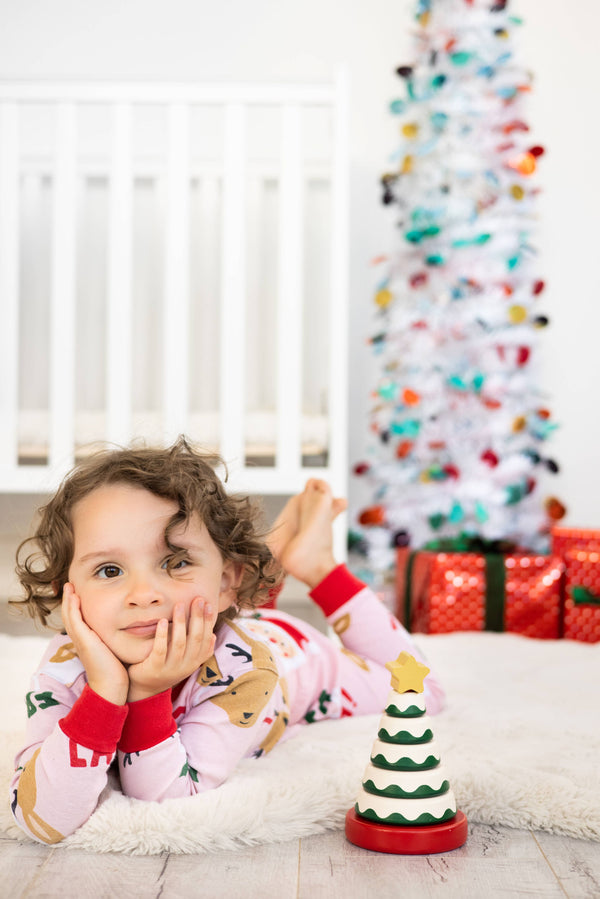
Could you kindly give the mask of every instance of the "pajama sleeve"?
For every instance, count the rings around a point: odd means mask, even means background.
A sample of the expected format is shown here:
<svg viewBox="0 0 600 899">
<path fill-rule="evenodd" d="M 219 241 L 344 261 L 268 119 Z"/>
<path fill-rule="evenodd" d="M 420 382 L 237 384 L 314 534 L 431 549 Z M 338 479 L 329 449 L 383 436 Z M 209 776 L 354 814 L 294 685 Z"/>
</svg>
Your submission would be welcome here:
<svg viewBox="0 0 600 899">
<path fill-rule="evenodd" d="M 311 597 L 319 605 L 346 648 L 369 660 L 381 665 L 396 659 L 401 652 L 406 651 L 426 665 L 427 661 L 408 632 L 395 616 L 390 613 L 369 587 L 353 575 L 344 565 L 339 565 L 311 591 Z M 445 706 L 445 692 L 437 674 L 431 670 L 425 681 L 424 690 L 428 714 L 438 714 Z"/>
<path fill-rule="evenodd" d="M 226 686 L 194 684 L 190 705 L 176 721 L 173 717 L 170 691 L 129 705 L 128 717 L 119 744 L 119 772 L 124 794 L 140 799 L 161 801 L 165 799 L 193 795 L 213 788 L 225 781 L 242 758 L 250 756 L 258 757 L 270 749 L 285 731 L 289 718 L 284 686 L 275 667 L 256 665 L 249 670 L 239 669 L 228 675 Z"/>
<path fill-rule="evenodd" d="M 108 769 L 116 753 L 116 747 L 127 712 L 126 706 L 112 705 L 85 685 L 80 695 L 69 686 L 42 673 L 34 677 L 32 689 L 27 695 L 28 720 L 25 745 L 16 758 L 15 773 L 10 786 L 11 808 L 17 824 L 36 841 L 50 844 L 58 842 L 81 826 L 91 815 L 107 782 Z"/>
</svg>

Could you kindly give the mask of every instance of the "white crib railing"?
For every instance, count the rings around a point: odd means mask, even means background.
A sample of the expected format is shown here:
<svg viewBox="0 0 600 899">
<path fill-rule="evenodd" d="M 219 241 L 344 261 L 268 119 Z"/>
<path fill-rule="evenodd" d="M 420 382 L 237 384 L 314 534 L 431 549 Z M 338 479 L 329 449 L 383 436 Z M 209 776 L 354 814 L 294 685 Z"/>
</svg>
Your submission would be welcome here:
<svg viewBox="0 0 600 899">
<path fill-rule="evenodd" d="M 346 82 L 342 74 L 327 85 L 227 84 L 0 83 L 0 492 L 45 492 L 53 489 L 81 452 L 105 441 L 124 445 L 137 437 L 166 443 L 180 433 L 220 451 L 230 466 L 232 488 L 281 495 L 298 490 L 309 475 L 324 476 L 342 493 L 347 479 L 347 424 L 346 387 L 348 166 Z M 151 109 L 160 125 L 152 131 L 143 117 Z M 100 116 L 90 128 L 87 114 Z"/>
</svg>

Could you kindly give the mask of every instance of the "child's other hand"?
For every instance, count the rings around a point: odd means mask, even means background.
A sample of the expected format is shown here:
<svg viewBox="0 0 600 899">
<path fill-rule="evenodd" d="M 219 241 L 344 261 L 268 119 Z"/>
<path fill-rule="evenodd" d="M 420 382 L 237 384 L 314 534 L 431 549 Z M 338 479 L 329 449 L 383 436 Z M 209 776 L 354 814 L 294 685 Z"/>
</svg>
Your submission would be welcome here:
<svg viewBox="0 0 600 899">
<path fill-rule="evenodd" d="M 185 606 L 179 602 L 174 608 L 170 637 L 168 619 L 161 619 L 157 627 L 152 651 L 146 659 L 130 666 L 128 670 L 130 685 L 127 701 L 136 701 L 162 692 L 178 684 L 200 667 L 213 653 L 216 638 L 213 631 L 219 611 L 198 596 L 191 602 L 188 626 L 186 626 Z"/>
<path fill-rule="evenodd" d="M 82 615 L 80 600 L 71 584 L 67 583 L 64 588 L 61 611 L 65 628 L 85 669 L 88 682 L 91 689 L 106 700 L 115 704 L 122 705 L 126 702 L 129 685 L 128 673 L 125 667 L 100 638 L 85 622 Z"/>
</svg>

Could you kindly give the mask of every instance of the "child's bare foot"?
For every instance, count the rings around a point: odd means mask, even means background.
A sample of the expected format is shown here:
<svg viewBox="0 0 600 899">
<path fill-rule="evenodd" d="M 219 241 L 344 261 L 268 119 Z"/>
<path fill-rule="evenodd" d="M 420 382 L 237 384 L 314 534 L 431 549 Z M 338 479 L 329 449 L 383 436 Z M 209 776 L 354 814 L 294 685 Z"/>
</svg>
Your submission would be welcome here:
<svg viewBox="0 0 600 899">
<path fill-rule="evenodd" d="M 275 559 L 281 563 L 281 557 L 290 542 L 298 532 L 300 517 L 300 500 L 301 494 L 293 496 L 289 499 L 280 513 L 277 517 L 270 531 L 266 541 Z"/>
<path fill-rule="evenodd" d="M 279 560 L 286 571 L 312 588 L 337 566 L 333 553 L 332 520 L 346 508 L 346 500 L 333 498 L 328 484 L 324 481 L 311 478 L 298 498 L 298 515 L 297 532 L 281 550 Z"/>
</svg>

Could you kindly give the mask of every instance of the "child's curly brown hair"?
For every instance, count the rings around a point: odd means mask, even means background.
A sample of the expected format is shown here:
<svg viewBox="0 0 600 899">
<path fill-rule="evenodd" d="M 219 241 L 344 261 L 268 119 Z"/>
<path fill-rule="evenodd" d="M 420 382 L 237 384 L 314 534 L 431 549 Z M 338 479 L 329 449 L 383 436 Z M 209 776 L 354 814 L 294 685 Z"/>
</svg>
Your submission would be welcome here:
<svg viewBox="0 0 600 899">
<path fill-rule="evenodd" d="M 223 463 L 218 455 L 196 450 L 183 435 L 170 448 L 137 447 L 103 450 L 88 457 L 69 473 L 49 503 L 40 509 L 41 519 L 34 535 L 22 542 L 17 551 L 16 572 L 27 597 L 13 604 L 25 607 L 30 615 L 48 627 L 48 618 L 60 603 L 72 560 L 74 544 L 72 522 L 72 512 L 74 505 L 102 485 L 121 483 L 145 489 L 157 496 L 175 502 L 178 508 L 165 528 L 165 542 L 174 555 L 169 562 L 170 569 L 180 560 L 183 551 L 169 540 L 173 529 L 189 520 L 194 513 L 198 514 L 223 558 L 242 566 L 242 576 L 237 592 L 238 608 L 254 608 L 267 601 L 269 592 L 281 580 L 282 572 L 264 540 L 264 532 L 257 530 L 261 511 L 249 498 L 228 494 L 215 469 Z M 235 617 L 236 608 L 232 607 L 219 615 L 217 629 L 225 619 Z M 32 544 L 37 548 L 29 553 Z"/>
</svg>

